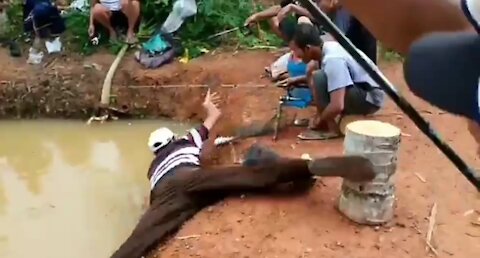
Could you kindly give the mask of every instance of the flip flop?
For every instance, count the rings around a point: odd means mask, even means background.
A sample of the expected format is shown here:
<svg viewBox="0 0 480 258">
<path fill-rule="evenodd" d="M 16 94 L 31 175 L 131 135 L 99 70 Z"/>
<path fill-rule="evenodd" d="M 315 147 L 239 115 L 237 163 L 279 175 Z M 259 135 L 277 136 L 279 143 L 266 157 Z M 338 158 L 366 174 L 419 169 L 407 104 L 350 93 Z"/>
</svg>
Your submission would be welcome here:
<svg viewBox="0 0 480 258">
<path fill-rule="evenodd" d="M 298 135 L 298 138 L 302 140 L 327 140 L 331 139 L 340 138 L 341 136 L 340 134 L 336 133 L 328 132 L 324 132 L 311 130 L 307 130 Z"/>
</svg>

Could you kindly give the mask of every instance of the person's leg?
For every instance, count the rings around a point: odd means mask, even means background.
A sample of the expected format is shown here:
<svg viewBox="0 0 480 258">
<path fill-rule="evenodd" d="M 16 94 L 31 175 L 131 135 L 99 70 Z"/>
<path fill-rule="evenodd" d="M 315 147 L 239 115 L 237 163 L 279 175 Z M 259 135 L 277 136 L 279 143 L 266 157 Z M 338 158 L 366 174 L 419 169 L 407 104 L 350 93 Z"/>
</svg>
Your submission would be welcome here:
<svg viewBox="0 0 480 258">
<path fill-rule="evenodd" d="M 312 93 L 313 98 L 313 102 L 317 111 L 317 114 L 320 114 L 330 101 L 328 90 L 328 83 L 327 76 L 323 70 L 316 70 L 308 79 L 308 85 Z"/>
<path fill-rule="evenodd" d="M 366 55 L 376 64 L 377 60 L 377 41 L 369 31 L 360 23 L 358 19 L 351 17 L 350 25 L 347 31 L 346 35 L 352 42 L 356 47 Z"/>
<path fill-rule="evenodd" d="M 110 40 L 116 40 L 117 35 L 111 23 L 111 15 L 112 15 L 111 11 L 106 8 L 106 7 L 99 3 L 98 3 L 94 5 L 92 12 L 93 17 L 94 21 L 98 23 L 108 30 L 109 36 L 110 36 Z"/>
<path fill-rule="evenodd" d="M 158 183 L 151 193 L 150 206 L 141 218 L 134 229 L 131 234 L 126 240 L 114 253 L 110 258 L 124 258 L 141 257 L 145 256 L 154 248 L 158 245 L 168 240 L 169 236 L 175 233 L 182 225 L 202 208 L 201 206 L 192 205 L 192 200 L 182 193 L 175 179 L 176 174 L 164 179 Z"/>
<path fill-rule="evenodd" d="M 133 43 L 137 40 L 135 37 L 135 28 L 138 22 L 140 15 L 140 2 L 137 0 L 122 0 L 122 11 L 125 15 L 127 17 L 128 23 L 127 36 L 127 40 L 126 38 L 127 43 Z"/>
<path fill-rule="evenodd" d="M 338 137 L 338 133 L 336 129 L 336 124 L 334 119 L 327 121 L 325 121 L 320 124 L 315 123 L 316 117 L 321 114 L 330 101 L 330 96 L 328 90 L 328 83 L 327 76 L 324 71 L 320 70 L 314 72 L 310 78 L 308 78 L 308 85 L 312 93 L 313 98 L 313 102 L 317 110 L 317 114 L 311 123 L 309 130 L 299 135 L 299 138 L 305 140 L 320 140 Z"/>
<path fill-rule="evenodd" d="M 350 14 L 345 8 L 340 8 L 342 9 L 337 10 L 333 16 L 332 18 L 336 26 L 345 34 L 347 34 L 351 24 L 351 20 L 352 18 Z"/>
<path fill-rule="evenodd" d="M 367 101 L 367 91 L 370 86 L 366 85 L 357 84 L 347 88 L 345 94 L 345 103 L 344 108 L 343 115 L 367 115 L 375 113 L 380 108 Z"/>
</svg>

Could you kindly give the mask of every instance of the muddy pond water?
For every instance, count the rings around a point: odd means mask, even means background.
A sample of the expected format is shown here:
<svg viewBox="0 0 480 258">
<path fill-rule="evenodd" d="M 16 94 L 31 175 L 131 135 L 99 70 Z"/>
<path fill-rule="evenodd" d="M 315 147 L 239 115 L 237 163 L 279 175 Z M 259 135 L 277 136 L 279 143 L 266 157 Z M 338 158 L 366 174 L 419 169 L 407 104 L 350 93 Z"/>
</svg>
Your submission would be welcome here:
<svg viewBox="0 0 480 258">
<path fill-rule="evenodd" d="M 103 124 L 86 125 L 82 122 L 64 121 L 0 121 L 0 258 L 107 258 L 130 233 L 142 212 L 148 189 L 146 174 L 152 155 L 148 150 L 146 143 L 150 132 L 160 126 L 167 126 L 181 135 L 191 126 L 162 120 L 148 121 L 119 121 Z"/>
</svg>

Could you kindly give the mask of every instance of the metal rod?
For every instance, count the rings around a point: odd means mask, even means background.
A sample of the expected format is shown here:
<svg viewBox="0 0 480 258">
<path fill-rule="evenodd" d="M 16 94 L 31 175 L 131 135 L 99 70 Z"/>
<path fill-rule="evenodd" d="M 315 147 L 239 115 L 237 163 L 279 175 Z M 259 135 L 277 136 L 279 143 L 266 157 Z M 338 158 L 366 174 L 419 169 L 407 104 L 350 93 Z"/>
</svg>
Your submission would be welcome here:
<svg viewBox="0 0 480 258">
<path fill-rule="evenodd" d="M 125 85 L 118 85 L 118 87 L 139 88 L 207 88 L 210 86 L 206 84 L 173 84 L 171 85 Z M 277 89 L 277 87 L 265 84 L 222 84 L 217 87 L 224 88 L 264 88 Z"/>
<path fill-rule="evenodd" d="M 281 97 L 278 103 L 277 111 L 275 116 L 274 127 L 273 141 L 276 141 L 278 137 L 279 125 L 280 127 L 280 121 L 282 113 L 282 107 L 284 103 L 283 97 Z"/>
<path fill-rule="evenodd" d="M 327 15 L 320 10 L 311 0 L 299 0 L 304 7 L 310 12 L 317 22 L 320 22 L 326 29 L 342 46 L 362 67 L 371 77 L 386 93 L 396 104 L 414 123 L 443 153 L 457 168 L 467 179 L 471 183 L 476 187 L 477 191 L 480 191 L 480 179 L 475 177 L 475 170 L 469 166 L 467 164 L 447 143 L 442 140 L 437 132 L 433 128 L 414 108 L 405 98 L 398 93 L 394 86 L 365 59 L 351 42 L 330 19 Z"/>
</svg>

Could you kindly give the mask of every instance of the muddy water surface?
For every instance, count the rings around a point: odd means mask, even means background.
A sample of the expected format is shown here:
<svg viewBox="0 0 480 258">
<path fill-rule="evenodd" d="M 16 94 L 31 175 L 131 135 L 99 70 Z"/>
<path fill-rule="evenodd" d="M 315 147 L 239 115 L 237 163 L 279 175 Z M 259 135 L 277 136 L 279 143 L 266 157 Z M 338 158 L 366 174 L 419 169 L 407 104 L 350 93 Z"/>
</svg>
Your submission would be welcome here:
<svg viewBox="0 0 480 258">
<path fill-rule="evenodd" d="M 168 126 L 182 135 L 189 126 L 182 124 L 174 124 L 164 121 L 145 121 L 115 122 L 99 125 L 87 126 L 81 122 L 55 121 L 17 121 L 7 122 L 1 121 L 0 126 L 0 258 L 107 258 L 128 235 L 141 214 L 148 191 L 146 172 L 152 157 L 146 145 L 148 134 L 159 126 Z"/>
</svg>

